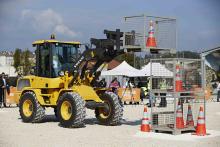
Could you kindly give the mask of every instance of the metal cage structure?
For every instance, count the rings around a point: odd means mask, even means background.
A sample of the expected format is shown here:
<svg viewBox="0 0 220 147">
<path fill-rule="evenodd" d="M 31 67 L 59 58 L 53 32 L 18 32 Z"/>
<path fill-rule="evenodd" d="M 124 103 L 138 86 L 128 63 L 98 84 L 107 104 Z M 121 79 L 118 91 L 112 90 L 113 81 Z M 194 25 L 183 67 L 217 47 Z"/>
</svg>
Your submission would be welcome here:
<svg viewBox="0 0 220 147">
<path fill-rule="evenodd" d="M 156 39 L 156 41 L 157 47 L 153 49 L 162 50 L 168 50 L 171 52 L 175 52 L 176 50 L 177 43 L 176 20 L 175 18 L 171 18 L 155 16 L 152 16 L 144 14 L 143 15 L 133 16 L 128 16 L 124 17 L 124 22 L 123 29 L 124 33 L 123 40 L 123 47 L 129 49 L 136 49 L 138 48 L 142 50 L 140 51 L 148 51 L 151 49 L 147 47 L 146 46 L 146 41 L 148 37 L 149 25 L 150 21 L 153 21 L 154 31 L 154 35 Z"/>
<path fill-rule="evenodd" d="M 150 61 L 151 67 L 150 71 L 151 75 L 150 80 L 151 84 L 150 91 L 151 117 L 152 123 L 152 130 L 156 132 L 170 132 L 175 135 L 181 133 L 185 131 L 195 131 L 195 126 L 197 122 L 198 113 L 201 106 L 204 108 L 204 114 L 205 112 L 205 67 L 204 60 L 198 59 L 180 59 L 176 58 L 170 59 L 151 59 Z M 169 74 L 156 74 L 162 72 L 160 68 L 154 68 L 154 64 L 161 64 L 165 68 L 169 70 Z M 192 117 L 194 125 L 188 125 L 187 122 L 188 120 L 189 104 L 191 108 Z M 181 129 L 177 125 L 178 123 L 177 116 L 182 113 L 182 118 L 184 121 L 184 125 Z M 181 107 L 182 112 L 180 113 L 178 112 Z"/>
</svg>

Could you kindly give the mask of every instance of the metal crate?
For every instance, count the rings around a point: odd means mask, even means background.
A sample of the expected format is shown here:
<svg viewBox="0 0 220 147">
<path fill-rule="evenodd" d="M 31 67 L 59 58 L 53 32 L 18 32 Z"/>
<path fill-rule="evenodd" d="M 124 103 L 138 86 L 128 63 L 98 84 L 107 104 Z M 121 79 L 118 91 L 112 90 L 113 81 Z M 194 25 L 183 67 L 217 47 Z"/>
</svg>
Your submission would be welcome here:
<svg viewBox="0 0 220 147">
<path fill-rule="evenodd" d="M 160 131 L 165 132 L 170 132 L 173 134 L 179 134 L 185 131 L 194 131 L 195 127 L 186 125 L 186 121 L 188 109 L 188 105 L 190 104 L 193 116 L 194 124 L 196 126 L 196 121 L 198 116 L 199 108 L 200 106 L 204 107 L 205 112 L 205 95 L 204 91 L 205 87 L 205 78 L 204 61 L 200 59 L 181 59 L 175 58 L 173 59 L 151 59 L 150 62 L 151 67 L 150 70 L 150 80 L 151 84 L 150 89 L 151 116 L 152 120 L 152 130 L 156 132 Z M 184 122 L 184 128 L 178 129 L 177 130 L 176 125 L 177 107 L 179 103 L 181 106 Z M 165 85 L 165 88 L 161 85 Z"/>
<path fill-rule="evenodd" d="M 146 41 L 148 37 L 149 27 L 149 21 L 153 21 L 154 30 L 154 34 L 156 39 L 157 47 L 156 49 L 161 50 L 165 50 L 175 52 L 176 50 L 177 39 L 176 38 L 176 19 L 174 18 L 163 17 L 157 16 L 152 16 L 145 14 L 141 15 L 133 16 L 128 16 L 124 17 L 124 21 L 122 31 L 123 29 L 124 34 L 123 39 L 123 48 L 131 49 L 129 48 L 135 49 L 139 48 L 143 51 L 149 51 L 149 48 L 146 47 Z"/>
</svg>

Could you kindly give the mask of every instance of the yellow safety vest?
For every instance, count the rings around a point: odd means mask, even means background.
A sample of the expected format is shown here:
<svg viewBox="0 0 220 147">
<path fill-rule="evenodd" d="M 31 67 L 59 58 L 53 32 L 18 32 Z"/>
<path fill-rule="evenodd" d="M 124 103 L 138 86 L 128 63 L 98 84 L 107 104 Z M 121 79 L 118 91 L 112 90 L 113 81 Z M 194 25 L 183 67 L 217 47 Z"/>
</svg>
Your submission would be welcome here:
<svg viewBox="0 0 220 147">
<path fill-rule="evenodd" d="M 167 87 L 166 82 L 161 82 L 160 85 L 160 89 L 166 89 Z"/>
</svg>

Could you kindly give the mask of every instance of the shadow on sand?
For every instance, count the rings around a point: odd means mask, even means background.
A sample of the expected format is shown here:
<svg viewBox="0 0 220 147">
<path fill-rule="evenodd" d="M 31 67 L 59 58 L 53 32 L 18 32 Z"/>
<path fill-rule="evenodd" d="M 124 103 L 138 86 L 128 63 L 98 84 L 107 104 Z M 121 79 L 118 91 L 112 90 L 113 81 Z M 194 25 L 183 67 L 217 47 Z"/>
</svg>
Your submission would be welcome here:
<svg viewBox="0 0 220 147">
<path fill-rule="evenodd" d="M 45 115 L 45 116 L 41 122 L 37 122 L 39 123 L 43 123 L 52 122 L 59 122 L 55 115 Z M 21 120 L 21 117 L 17 118 L 20 120 Z"/>
<path fill-rule="evenodd" d="M 42 123 L 55 122 L 59 122 L 55 115 L 45 115 L 45 116 L 41 122 L 38 122 L 38 124 Z M 124 125 L 133 126 L 137 126 L 141 124 L 141 120 L 130 121 L 126 121 L 124 118 L 119 125 Z M 84 120 L 86 126 L 87 125 L 103 125 L 101 124 L 100 124 L 96 118 L 87 118 Z M 20 116 L 18 119 L 21 120 Z M 57 124 L 60 126 L 60 123 Z"/>
<path fill-rule="evenodd" d="M 141 120 L 130 121 L 126 121 L 124 118 L 122 121 L 122 125 L 136 126 L 140 125 L 141 124 Z"/>
</svg>

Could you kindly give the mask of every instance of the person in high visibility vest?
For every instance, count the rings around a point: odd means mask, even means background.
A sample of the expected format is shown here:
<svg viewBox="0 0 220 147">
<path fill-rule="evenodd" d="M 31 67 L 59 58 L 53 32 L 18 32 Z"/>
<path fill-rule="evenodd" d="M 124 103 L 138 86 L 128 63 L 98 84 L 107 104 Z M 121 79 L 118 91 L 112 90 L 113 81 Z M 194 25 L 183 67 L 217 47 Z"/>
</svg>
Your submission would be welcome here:
<svg viewBox="0 0 220 147">
<path fill-rule="evenodd" d="M 160 107 L 166 107 L 167 106 L 166 93 L 162 93 L 164 92 L 160 93 L 161 99 L 159 106 Z M 164 79 L 160 82 L 159 87 L 160 85 L 160 90 L 165 90 L 163 91 L 167 90 L 167 86 L 166 79 Z"/>
</svg>

